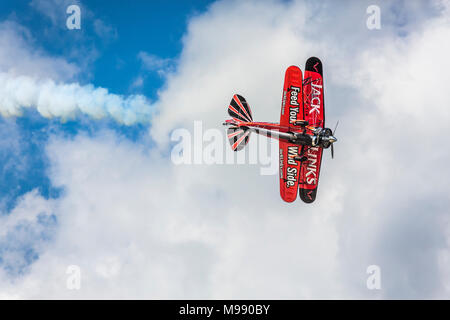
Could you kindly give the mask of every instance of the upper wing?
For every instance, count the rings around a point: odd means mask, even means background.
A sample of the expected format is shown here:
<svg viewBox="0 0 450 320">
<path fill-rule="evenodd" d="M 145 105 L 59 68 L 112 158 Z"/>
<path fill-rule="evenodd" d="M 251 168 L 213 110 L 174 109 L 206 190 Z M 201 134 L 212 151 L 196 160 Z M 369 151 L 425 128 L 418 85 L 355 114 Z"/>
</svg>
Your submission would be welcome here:
<svg viewBox="0 0 450 320">
<path fill-rule="evenodd" d="M 315 57 L 310 57 L 306 63 L 303 84 L 303 114 L 304 120 L 308 121 L 309 125 L 323 128 L 325 124 L 324 95 L 324 91 L 322 65 L 321 61 Z M 299 193 L 301 199 L 305 202 L 310 203 L 314 201 L 316 197 L 322 158 L 323 149 L 318 147 L 305 147 L 304 154 L 308 159 L 302 163 L 300 175 Z"/>
<path fill-rule="evenodd" d="M 302 120 L 303 109 L 302 88 L 302 72 L 297 66 L 290 66 L 286 71 L 283 92 L 281 111 L 280 124 L 282 126 L 290 127 L 292 122 L 298 120 Z M 299 152 L 299 146 L 279 139 L 279 160 L 280 168 L 279 172 L 280 176 L 280 194 L 283 200 L 287 202 L 292 202 L 296 199 L 298 191 L 298 179 L 300 171 L 300 162 L 290 158 L 289 155 L 297 156 Z"/>
</svg>

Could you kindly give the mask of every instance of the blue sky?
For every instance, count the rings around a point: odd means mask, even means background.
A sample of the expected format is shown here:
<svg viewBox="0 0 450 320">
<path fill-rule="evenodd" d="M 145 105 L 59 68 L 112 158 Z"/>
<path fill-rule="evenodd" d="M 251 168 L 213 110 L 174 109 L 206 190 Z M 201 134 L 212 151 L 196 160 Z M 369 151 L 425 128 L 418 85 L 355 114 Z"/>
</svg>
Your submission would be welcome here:
<svg viewBox="0 0 450 320">
<path fill-rule="evenodd" d="M 27 28 L 38 45 L 49 54 L 63 57 L 70 62 L 79 62 L 86 58 L 86 53 L 93 54 L 92 61 L 86 73 L 81 75 L 81 81 L 88 81 L 97 86 L 107 87 L 113 92 L 120 94 L 126 94 L 132 92 L 130 86 L 133 80 L 140 72 L 141 64 L 138 58 L 138 52 L 144 51 L 162 58 L 176 59 L 182 48 L 182 37 L 185 32 L 188 19 L 204 11 L 211 2 L 206 0 L 184 1 L 132 1 L 124 7 L 124 1 L 108 1 L 107 5 L 102 1 L 93 0 L 84 2 L 74 1 L 69 3 L 79 3 L 82 9 L 82 30 L 67 30 L 65 23 L 68 16 L 65 12 L 65 6 L 61 5 L 53 9 L 58 12 L 58 18 L 54 21 L 40 11 L 28 1 L 3 1 L 0 5 L 0 19 L 16 21 Z M 154 99 L 157 89 L 164 83 L 162 78 L 150 73 L 141 92 Z M 110 34 L 100 35 L 95 32 L 94 22 L 98 18 L 110 29 Z"/>
<path fill-rule="evenodd" d="M 164 85 L 164 76 L 153 70 L 146 69 L 138 55 L 143 52 L 168 60 L 167 67 L 175 68 L 177 58 L 182 48 L 182 37 L 185 32 L 188 19 L 204 11 L 210 2 L 205 0 L 192 1 L 132 1 L 124 10 L 124 1 L 95 1 L 77 2 L 81 7 L 82 30 L 68 30 L 65 23 L 68 16 L 65 12 L 66 5 L 52 5 L 46 14 L 30 1 L 1 1 L 0 6 L 0 21 L 13 21 L 27 29 L 30 39 L 45 55 L 62 57 L 67 61 L 82 68 L 74 80 L 82 84 L 91 82 L 94 86 L 108 88 L 109 92 L 126 95 L 140 93 L 152 100 L 156 99 L 157 90 Z M 58 197 L 62 190 L 51 185 L 47 175 L 48 160 L 45 155 L 45 145 L 50 134 L 72 136 L 81 131 L 92 133 L 101 128 L 112 128 L 132 140 L 139 139 L 149 128 L 145 125 L 123 126 L 108 120 L 98 122 L 82 119 L 62 123 L 59 119 L 44 119 L 34 111 L 27 111 L 24 117 L 0 119 L 1 138 L 5 146 L 0 151 L 1 178 L 0 183 L 0 207 L 2 214 L 7 214 L 15 205 L 18 198 L 30 191 L 37 188 L 44 197 L 51 198 Z M 97 33 L 93 23 L 99 19 L 108 31 L 104 34 Z M 138 87 L 131 85 L 137 77 L 143 77 L 143 83 Z M 8 140 L 12 129 L 17 133 L 14 143 Z M 51 17 L 51 10 L 55 10 L 56 18 Z"/>
</svg>

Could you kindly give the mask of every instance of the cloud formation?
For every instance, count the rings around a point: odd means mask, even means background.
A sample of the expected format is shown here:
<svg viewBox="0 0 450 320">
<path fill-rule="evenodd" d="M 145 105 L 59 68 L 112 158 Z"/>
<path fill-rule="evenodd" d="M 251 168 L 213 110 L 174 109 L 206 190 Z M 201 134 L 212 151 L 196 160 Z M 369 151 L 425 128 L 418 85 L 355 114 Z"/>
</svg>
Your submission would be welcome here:
<svg viewBox="0 0 450 320">
<path fill-rule="evenodd" d="M 72 80 L 79 74 L 80 70 L 75 64 L 71 63 L 60 57 L 54 57 L 50 56 L 37 46 L 28 29 L 14 22 L 8 20 L 0 23 L 0 72 L 9 72 L 11 77 L 25 75 L 33 77 L 48 78 L 61 81 L 68 81 Z"/>
<path fill-rule="evenodd" d="M 54 186 L 65 188 L 64 197 L 50 201 L 58 222 L 57 232 L 27 273 L 12 283 L 2 269 L 0 281 L 4 297 L 93 298 L 448 298 L 450 294 L 450 231 L 448 185 L 447 181 L 449 152 L 440 139 L 448 127 L 450 99 L 446 91 L 449 48 L 450 25 L 447 1 L 382 4 L 382 30 L 373 32 L 366 28 L 366 9 L 370 2 L 351 2 L 352 7 L 332 2 L 221 1 L 214 4 L 205 13 L 190 19 L 177 69 L 168 75 L 166 87 L 160 92 L 150 133 L 159 148 L 151 148 L 128 141 L 114 133 L 102 131 L 93 137 L 80 135 L 73 139 L 55 137 L 48 146 L 48 157 L 52 163 L 49 175 Z M 242 93 L 252 106 L 255 120 L 275 121 L 279 118 L 283 70 L 291 64 L 302 64 L 312 54 L 321 57 L 324 63 L 327 124 L 340 120 L 335 161 L 325 154 L 317 201 L 309 206 L 302 203 L 286 204 L 279 199 L 277 176 L 261 176 L 256 166 L 198 165 L 173 167 L 166 155 L 171 130 L 181 126 L 189 128 L 194 120 L 203 119 L 204 128 L 218 127 L 226 115 L 226 106 L 234 92 Z M 79 265 L 82 271 L 82 290 L 66 290 L 66 266 Z M 366 288 L 367 266 L 380 265 L 382 291 L 371 291 Z"/>
<path fill-rule="evenodd" d="M 161 58 L 153 54 L 150 54 L 146 52 L 143 51 L 139 52 L 138 57 L 141 61 L 145 70 L 150 71 L 156 71 L 161 72 L 166 68 L 167 68 L 170 62 L 170 59 L 166 58 Z"/>
</svg>

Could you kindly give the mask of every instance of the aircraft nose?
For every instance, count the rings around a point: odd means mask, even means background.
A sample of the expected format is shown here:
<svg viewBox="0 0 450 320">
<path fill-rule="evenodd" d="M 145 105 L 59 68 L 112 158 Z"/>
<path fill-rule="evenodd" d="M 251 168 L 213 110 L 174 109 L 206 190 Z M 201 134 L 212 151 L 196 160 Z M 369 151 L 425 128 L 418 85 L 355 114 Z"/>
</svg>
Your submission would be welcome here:
<svg viewBox="0 0 450 320">
<path fill-rule="evenodd" d="M 329 140 L 332 144 L 333 143 L 337 141 L 337 138 L 333 136 L 329 136 Z"/>
</svg>

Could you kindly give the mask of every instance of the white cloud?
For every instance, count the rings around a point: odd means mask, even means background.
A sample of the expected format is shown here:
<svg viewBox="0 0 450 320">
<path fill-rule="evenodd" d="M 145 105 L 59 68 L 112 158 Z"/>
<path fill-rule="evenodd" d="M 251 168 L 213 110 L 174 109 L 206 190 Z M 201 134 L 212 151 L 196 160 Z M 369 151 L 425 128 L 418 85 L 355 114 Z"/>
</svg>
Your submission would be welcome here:
<svg viewBox="0 0 450 320">
<path fill-rule="evenodd" d="M 152 54 L 142 51 L 138 53 L 138 57 L 142 62 L 145 69 L 150 70 L 158 70 L 166 67 L 171 59 L 164 59 Z"/>
<path fill-rule="evenodd" d="M 26 275 L 11 284 L 0 274 L 4 295 L 9 297 L 84 298 L 448 298 L 450 228 L 448 216 L 448 150 L 443 139 L 449 122 L 447 109 L 450 99 L 446 93 L 449 48 L 450 24 L 448 12 L 436 3 L 426 10 L 421 6 L 408 6 L 402 21 L 416 21 L 396 26 L 397 19 L 391 6 L 383 7 L 382 31 L 370 31 L 365 28 L 367 2 L 352 3 L 351 8 L 332 2 L 310 3 L 245 1 L 225 1 L 214 4 L 209 11 L 190 20 L 177 70 L 168 75 L 166 88 L 160 92 L 157 115 L 150 131 L 159 148 L 153 149 L 126 141 L 112 133 L 102 132 L 91 138 L 81 135 L 72 140 L 55 138 L 48 147 L 48 155 L 52 163 L 50 175 L 52 183 L 65 188 L 64 196 L 57 201 L 58 233 Z M 328 126 L 340 119 L 335 161 L 325 154 L 318 197 L 313 205 L 283 203 L 278 194 L 277 176 L 261 176 L 255 166 L 172 166 L 164 155 L 170 131 L 179 126 L 189 127 L 193 120 L 203 119 L 205 128 L 219 126 L 226 115 L 226 106 L 234 92 L 242 93 L 252 106 L 255 120 L 278 120 L 284 69 L 291 64 L 301 65 L 311 55 L 319 56 L 324 61 L 326 105 Z M 70 291 L 65 288 L 66 267 L 73 264 L 80 265 L 83 276 L 81 291 Z M 382 291 L 369 291 L 366 287 L 366 267 L 373 264 L 380 265 Z"/>
<path fill-rule="evenodd" d="M 117 29 L 111 25 L 107 24 L 107 23 L 100 19 L 95 19 L 93 23 L 95 33 L 101 38 L 105 40 L 112 40 L 117 39 L 118 35 Z"/>
<path fill-rule="evenodd" d="M 144 77 L 142 76 L 137 76 L 133 81 L 130 87 L 131 88 L 141 88 L 143 86 L 144 82 Z"/>
<path fill-rule="evenodd" d="M 171 71 L 173 62 L 172 59 L 159 57 L 156 55 L 142 51 L 138 53 L 138 59 L 141 61 L 143 70 L 148 71 L 155 71 L 157 72 L 159 76 L 163 76 L 167 75 L 167 73 Z"/>
<path fill-rule="evenodd" d="M 24 196 L 15 209 L 7 215 L 0 215 L 0 221 L 1 225 L 0 230 L 0 264 L 2 268 L 2 273 L 7 276 L 13 278 L 29 271 L 30 265 L 41 253 L 45 251 L 45 247 L 52 236 L 55 229 L 55 217 L 52 211 L 52 201 L 45 199 L 38 194 L 37 190 L 33 190 Z"/>
<path fill-rule="evenodd" d="M 92 298 L 102 296 L 129 298 L 233 297 L 237 295 L 251 297 L 257 294 L 264 298 L 269 291 L 286 297 L 298 295 L 314 296 L 332 280 L 337 236 L 333 227 L 333 213 L 327 212 L 326 216 L 302 215 L 295 214 L 298 209 L 285 205 L 281 207 L 275 193 L 276 187 L 259 189 L 266 197 L 264 210 L 254 204 L 261 197 L 261 193 L 237 194 L 233 181 L 243 175 L 231 167 L 226 169 L 231 180 L 212 183 L 208 179 L 222 177 L 224 167 L 167 167 L 167 160 L 152 151 L 149 155 L 144 147 L 116 138 L 110 133 L 102 133 L 96 139 L 80 136 L 73 140 L 55 139 L 49 147 L 49 157 L 55 161 L 51 173 L 53 184 L 66 187 L 65 195 L 57 205 L 59 231 L 52 246 L 32 266 L 32 271 L 23 278 L 21 284 L 27 287 L 26 296 Z M 81 292 L 73 292 L 65 289 L 65 269 L 71 264 L 80 265 L 83 276 Z M 322 279 L 319 283 L 308 275 L 312 272 L 322 272 Z M 306 262 L 311 254 L 315 256 L 314 268 Z M 293 281 L 303 285 L 285 290 Z M 304 254 L 300 255 L 292 254 L 292 248 Z M 287 242 L 290 250 L 280 250 Z M 256 176 L 262 186 L 265 178 Z M 306 243 L 315 243 L 312 247 L 307 248 Z M 11 295 L 18 292 L 10 288 Z M 325 242 L 318 241 L 318 234 Z M 230 202 L 230 196 L 237 202 Z"/>
<path fill-rule="evenodd" d="M 165 78 L 167 74 L 173 71 L 173 59 L 167 58 L 162 58 L 154 54 L 149 53 L 144 51 L 140 51 L 137 56 L 138 60 L 139 60 L 141 65 L 141 69 L 139 74 L 132 83 L 130 87 L 132 89 L 139 88 L 143 86 L 147 75 L 149 72 L 153 72 L 157 73 L 160 77 Z"/>
<path fill-rule="evenodd" d="M 66 81 L 71 80 L 81 71 L 75 64 L 69 63 L 64 59 L 59 57 L 52 57 L 47 55 L 37 46 L 28 29 L 16 23 L 10 21 L 0 22 L 0 72 L 8 72 L 13 76 L 26 75 L 36 77 L 48 77 L 57 80 L 62 80 Z"/>
</svg>

